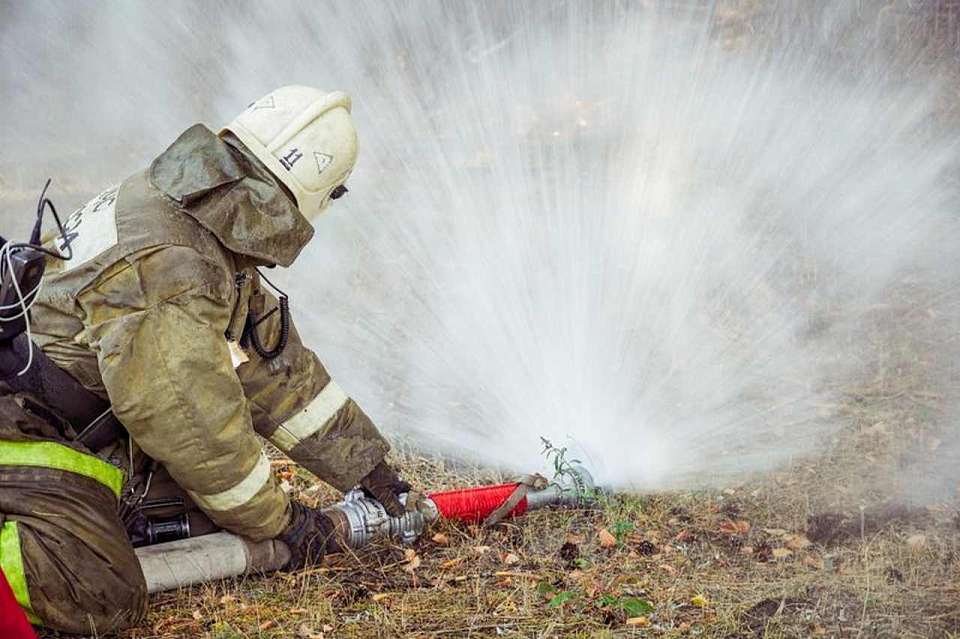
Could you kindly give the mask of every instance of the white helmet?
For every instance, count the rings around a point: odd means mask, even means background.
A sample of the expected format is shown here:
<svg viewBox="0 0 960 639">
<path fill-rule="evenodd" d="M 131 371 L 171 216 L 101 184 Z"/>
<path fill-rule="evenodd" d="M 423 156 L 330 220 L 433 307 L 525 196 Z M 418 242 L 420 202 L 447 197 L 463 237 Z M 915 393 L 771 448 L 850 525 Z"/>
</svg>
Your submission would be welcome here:
<svg viewBox="0 0 960 639">
<path fill-rule="evenodd" d="M 337 91 L 328 93 L 315 88 L 303 86 L 286 86 L 275 90 L 254 103 L 221 130 L 221 135 L 228 131 L 234 134 L 292 193 L 302 214 L 311 220 L 321 213 L 329 203 L 332 193 L 346 181 L 354 166 L 357 155 L 357 136 L 350 113 L 352 99 L 344 93 Z"/>
</svg>

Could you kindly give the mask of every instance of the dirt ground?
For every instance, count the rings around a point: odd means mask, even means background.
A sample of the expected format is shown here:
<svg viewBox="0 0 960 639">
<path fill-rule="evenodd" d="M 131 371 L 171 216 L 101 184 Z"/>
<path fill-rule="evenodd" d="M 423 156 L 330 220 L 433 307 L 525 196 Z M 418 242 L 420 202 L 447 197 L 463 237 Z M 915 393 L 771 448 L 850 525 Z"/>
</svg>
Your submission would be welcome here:
<svg viewBox="0 0 960 639">
<path fill-rule="evenodd" d="M 775 473 L 712 490 L 641 495 L 608 495 L 591 509 L 540 511 L 489 530 L 444 523 L 411 549 L 389 544 L 348 556 L 329 557 L 324 566 L 300 573 L 247 578 L 154 596 L 146 624 L 123 635 L 128 639 L 183 637 L 235 638 L 294 637 L 309 639 L 344 637 L 698 637 L 724 639 L 759 637 L 960 638 L 960 471 L 947 472 L 956 429 L 946 409 L 958 380 L 946 373 L 960 330 L 939 334 L 922 329 L 935 303 L 918 290 L 891 291 L 893 302 L 866 313 L 863 326 L 875 344 L 858 352 L 863 373 L 845 383 L 822 409 L 840 428 L 822 451 Z M 503 479 L 482 468 L 459 466 L 407 452 L 396 459 L 416 484 L 436 490 Z M 275 470 L 301 499 L 321 504 L 336 498 L 286 459 L 275 460 Z M 941 478 L 939 492 L 918 488 L 935 475 Z"/>
<path fill-rule="evenodd" d="M 154 596 L 146 624 L 123 635 L 128 638 L 206 637 L 223 639 L 245 637 L 464 637 L 475 636 L 572 637 L 960 637 L 960 516 L 955 503 L 919 506 L 882 501 L 843 511 L 816 509 L 820 481 L 815 464 L 759 482 L 709 492 L 607 497 L 595 509 L 540 511 L 488 531 L 461 525 L 441 525 L 411 550 L 389 544 L 349 556 L 332 557 L 321 567 L 299 573 L 245 578 Z M 496 479 L 479 471 L 453 471 L 442 462 L 408 456 L 401 460 L 410 475 L 425 485 L 445 487 Z M 274 468 L 310 500 L 321 498 L 291 464 L 279 459 Z"/>
<path fill-rule="evenodd" d="M 323 566 L 299 573 L 249 577 L 153 596 L 147 623 L 122 635 L 127 639 L 206 637 L 212 639 L 291 637 L 310 639 L 346 637 L 697 637 L 722 639 L 818 637 L 960 639 L 960 471 L 938 492 L 915 489 L 942 469 L 956 431 L 945 409 L 957 380 L 943 371 L 960 333 L 933 335 L 908 319 L 929 316 L 921 291 L 890 293 L 903 301 L 876 308 L 861 328 L 872 335 L 877 346 L 859 351 L 863 372 L 837 391 L 834 403 L 821 407 L 840 427 L 824 450 L 775 473 L 712 490 L 641 495 L 607 495 L 589 509 L 540 511 L 490 529 L 446 523 L 433 530 L 412 549 L 388 543 L 353 555 L 329 557 Z M 396 460 L 415 483 L 435 490 L 502 480 L 490 471 L 401 452 Z M 289 461 L 276 458 L 273 468 L 294 494 L 310 503 L 325 503 L 337 498 Z"/>
</svg>

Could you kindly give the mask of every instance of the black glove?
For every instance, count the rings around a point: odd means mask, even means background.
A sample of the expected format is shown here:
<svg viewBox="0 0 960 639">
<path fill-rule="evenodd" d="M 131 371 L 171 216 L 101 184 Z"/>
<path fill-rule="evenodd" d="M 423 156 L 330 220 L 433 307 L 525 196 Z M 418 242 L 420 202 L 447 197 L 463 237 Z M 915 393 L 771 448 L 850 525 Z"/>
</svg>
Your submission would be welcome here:
<svg viewBox="0 0 960 639">
<path fill-rule="evenodd" d="M 379 502 L 390 515 L 394 517 L 402 516 L 405 512 L 405 508 L 398 498 L 401 494 L 410 492 L 412 488 L 410 484 L 400 479 L 398 475 L 385 461 L 381 461 L 367 476 L 360 480 L 360 486 L 366 496 Z"/>
<path fill-rule="evenodd" d="M 284 568 L 291 571 L 319 563 L 326 553 L 343 551 L 335 539 L 335 525 L 331 518 L 318 509 L 310 508 L 298 502 L 291 502 L 292 514 L 290 524 L 276 537 L 287 545 L 291 554 L 291 558 Z"/>
</svg>

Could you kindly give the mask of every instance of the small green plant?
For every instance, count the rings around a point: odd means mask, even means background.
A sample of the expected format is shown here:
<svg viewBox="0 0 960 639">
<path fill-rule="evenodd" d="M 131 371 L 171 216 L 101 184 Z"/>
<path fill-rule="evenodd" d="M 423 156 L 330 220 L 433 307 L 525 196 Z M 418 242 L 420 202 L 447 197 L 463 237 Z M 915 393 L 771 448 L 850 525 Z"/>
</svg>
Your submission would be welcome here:
<svg viewBox="0 0 960 639">
<path fill-rule="evenodd" d="M 554 479 L 561 479 L 564 477 L 579 477 L 579 474 L 574 467 L 575 464 L 581 464 L 580 460 L 576 459 L 565 459 L 568 451 L 567 447 L 557 447 L 549 440 L 541 436 L 541 441 L 545 447 L 542 452 L 554 467 Z"/>
<path fill-rule="evenodd" d="M 544 446 L 542 453 L 552 464 L 554 468 L 553 480 L 560 483 L 576 487 L 579 495 L 584 498 L 595 498 L 594 489 L 588 494 L 585 488 L 583 478 L 576 466 L 582 463 L 579 459 L 567 459 L 568 447 L 557 447 L 549 440 L 541 435 L 540 439 Z"/>
<path fill-rule="evenodd" d="M 560 591 L 554 595 L 552 599 L 548 602 L 548 606 L 553 607 L 560 607 L 577 597 L 577 593 L 573 591 Z"/>
<path fill-rule="evenodd" d="M 604 594 L 600 598 L 599 602 L 600 606 L 606 608 L 623 610 L 627 617 L 639 617 L 651 613 L 654 609 L 654 605 L 650 602 L 637 597 L 620 597 L 608 594 Z"/>
<path fill-rule="evenodd" d="M 559 592 L 553 584 L 545 581 L 542 581 L 537 584 L 537 592 L 545 598 L 549 597 L 548 607 L 561 607 L 565 604 L 577 598 L 578 594 L 574 591 L 564 590 Z"/>
<path fill-rule="evenodd" d="M 635 526 L 632 522 L 620 520 L 614 523 L 611 531 L 615 537 L 618 544 L 622 546 L 627 535 L 635 530 Z"/>
</svg>

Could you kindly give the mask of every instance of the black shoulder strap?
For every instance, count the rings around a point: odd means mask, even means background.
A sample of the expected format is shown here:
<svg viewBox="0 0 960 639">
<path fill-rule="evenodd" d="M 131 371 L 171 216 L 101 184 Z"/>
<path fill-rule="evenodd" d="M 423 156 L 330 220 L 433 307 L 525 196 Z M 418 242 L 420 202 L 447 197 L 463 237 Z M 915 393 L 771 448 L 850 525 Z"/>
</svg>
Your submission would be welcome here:
<svg viewBox="0 0 960 639">
<path fill-rule="evenodd" d="M 109 403 L 90 391 L 50 360 L 36 344 L 32 348 L 32 362 L 28 370 L 22 375 L 17 374 L 26 366 L 30 356 L 29 351 L 30 345 L 25 333 L 13 339 L 0 342 L 0 380 L 15 391 L 31 393 L 59 417 L 70 423 L 77 435 L 76 440 L 95 452 L 116 441 L 124 432 L 123 427 L 112 413 Z"/>
</svg>

